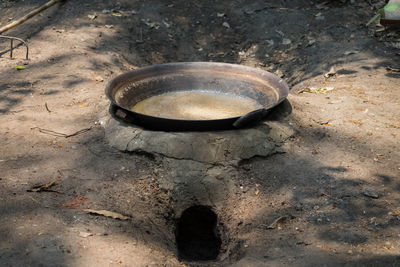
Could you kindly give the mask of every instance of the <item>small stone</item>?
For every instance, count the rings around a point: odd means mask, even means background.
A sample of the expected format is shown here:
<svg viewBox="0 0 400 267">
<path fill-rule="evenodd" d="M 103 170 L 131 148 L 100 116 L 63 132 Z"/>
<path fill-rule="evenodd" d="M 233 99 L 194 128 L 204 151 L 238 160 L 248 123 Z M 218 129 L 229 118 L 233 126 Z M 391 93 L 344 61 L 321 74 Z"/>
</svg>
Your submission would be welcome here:
<svg viewBox="0 0 400 267">
<path fill-rule="evenodd" d="M 230 28 L 230 26 L 228 22 L 225 22 L 221 25 L 227 28 Z"/>
<path fill-rule="evenodd" d="M 309 40 L 308 44 L 305 46 L 311 46 L 317 41 L 314 39 L 310 39 L 312 40 Z"/>
<path fill-rule="evenodd" d="M 366 188 L 363 190 L 363 194 L 368 197 L 375 198 L 375 199 L 379 198 L 379 194 L 373 189 Z"/>
<path fill-rule="evenodd" d="M 270 46 L 274 45 L 274 42 L 271 38 L 270 40 L 266 40 L 266 41 L 268 44 L 268 46 Z"/>
<path fill-rule="evenodd" d="M 288 45 L 292 43 L 290 39 L 284 38 L 283 37 L 282 44 L 284 45 Z"/>
</svg>

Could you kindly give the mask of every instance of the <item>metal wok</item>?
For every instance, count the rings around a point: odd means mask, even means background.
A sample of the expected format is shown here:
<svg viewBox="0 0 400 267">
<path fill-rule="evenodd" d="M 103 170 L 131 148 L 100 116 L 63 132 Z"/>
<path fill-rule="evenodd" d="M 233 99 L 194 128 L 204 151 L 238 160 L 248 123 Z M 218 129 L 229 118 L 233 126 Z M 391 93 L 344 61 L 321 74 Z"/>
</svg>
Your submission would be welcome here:
<svg viewBox="0 0 400 267">
<path fill-rule="evenodd" d="M 287 97 L 289 90 L 287 83 L 270 72 L 254 68 L 234 64 L 203 62 L 183 62 L 154 65 L 131 71 L 118 76 L 109 82 L 105 91 L 112 104 L 110 110 L 121 119 L 149 129 L 164 130 L 216 130 L 234 128 L 240 128 L 260 120 L 265 117 L 269 110 L 277 105 Z M 132 111 L 131 107 L 143 100 L 153 96 L 183 90 L 204 90 L 248 98 L 260 104 L 261 108 L 240 116 L 220 119 L 202 120 L 191 120 L 173 119 L 146 115 Z"/>
</svg>

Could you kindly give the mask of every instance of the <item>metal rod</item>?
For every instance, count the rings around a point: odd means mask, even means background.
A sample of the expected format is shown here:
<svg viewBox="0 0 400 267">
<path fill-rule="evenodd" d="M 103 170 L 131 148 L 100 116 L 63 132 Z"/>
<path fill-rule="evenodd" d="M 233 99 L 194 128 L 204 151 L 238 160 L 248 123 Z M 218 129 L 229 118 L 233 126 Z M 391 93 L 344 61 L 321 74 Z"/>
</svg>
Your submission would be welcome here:
<svg viewBox="0 0 400 267">
<path fill-rule="evenodd" d="M 13 43 L 14 39 L 10 39 L 10 58 L 12 58 L 13 54 Z"/>
<path fill-rule="evenodd" d="M 25 44 L 26 50 L 26 58 L 28 61 L 29 57 L 29 48 L 27 42 L 22 39 L 17 37 L 9 36 L 0 35 L 0 38 L 10 39 L 11 40 L 10 55 L 11 59 L 13 55 L 13 48 L 14 50 L 13 41 L 15 40 L 20 41 L 24 46 Z"/>
</svg>

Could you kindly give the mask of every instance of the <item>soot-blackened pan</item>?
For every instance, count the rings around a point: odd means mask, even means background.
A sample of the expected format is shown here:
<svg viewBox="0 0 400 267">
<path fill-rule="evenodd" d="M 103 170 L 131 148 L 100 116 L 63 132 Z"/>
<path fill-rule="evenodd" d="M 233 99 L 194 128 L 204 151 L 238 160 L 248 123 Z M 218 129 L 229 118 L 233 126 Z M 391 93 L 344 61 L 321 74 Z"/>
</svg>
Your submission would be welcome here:
<svg viewBox="0 0 400 267">
<path fill-rule="evenodd" d="M 164 130 L 216 130 L 234 128 L 241 128 L 249 124 L 262 119 L 267 114 L 269 110 L 277 105 L 287 97 L 289 89 L 285 81 L 269 72 L 254 68 L 234 64 L 203 62 L 181 62 L 155 65 L 134 70 L 118 76 L 109 82 L 106 88 L 106 94 L 112 103 L 110 110 L 121 119 L 149 129 Z M 143 100 L 153 96 L 178 91 L 189 91 L 187 90 L 212 91 L 216 93 L 249 98 L 258 103 L 261 108 L 240 116 L 219 119 L 197 120 L 189 120 L 175 119 L 151 116 L 132 111 L 131 107 Z"/>
</svg>

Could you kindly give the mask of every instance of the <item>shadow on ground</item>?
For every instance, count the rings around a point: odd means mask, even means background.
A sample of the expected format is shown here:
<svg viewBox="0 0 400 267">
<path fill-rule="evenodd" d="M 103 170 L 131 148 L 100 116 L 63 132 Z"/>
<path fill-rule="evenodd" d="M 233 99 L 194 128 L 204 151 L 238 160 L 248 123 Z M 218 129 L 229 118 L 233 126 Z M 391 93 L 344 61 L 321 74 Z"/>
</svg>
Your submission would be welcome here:
<svg viewBox="0 0 400 267">
<path fill-rule="evenodd" d="M 94 26 L 104 33 L 96 38 L 96 45 L 89 49 L 93 53 L 115 52 L 127 60 L 132 68 L 158 63 L 177 61 L 220 61 L 255 66 L 281 74 L 293 86 L 328 71 L 330 66 L 352 62 L 359 65 L 359 69 L 342 69 L 340 75 L 349 75 L 393 64 L 392 50 L 385 54 L 382 50 L 374 48 L 376 41 L 369 37 L 360 22 L 371 16 L 371 10 L 330 2 L 323 21 L 314 18 L 319 11 L 310 1 L 253 1 L 236 1 L 228 4 L 224 1 L 204 1 L 200 4 L 180 1 L 120 1 L 120 7 L 101 1 L 79 1 L 80 8 L 73 10 L 78 1 L 69 1 L 52 13 L 52 20 L 41 19 L 23 29 L 20 34 L 33 40 L 45 27 L 76 28 Z M 226 259 L 226 263 L 245 259 L 250 253 L 260 263 L 299 261 L 309 265 L 328 264 L 366 265 L 397 264 L 400 255 L 389 255 L 400 222 L 395 209 L 399 204 L 399 184 L 395 178 L 382 171 L 374 174 L 375 182 L 365 182 L 363 175 L 369 177 L 369 172 L 360 173 L 350 169 L 344 164 L 339 166 L 316 160 L 307 152 L 299 151 L 295 144 L 286 154 L 278 154 L 268 158 L 256 158 L 242 164 L 233 180 L 235 186 L 222 216 L 230 221 L 224 222 L 232 235 L 244 242 L 238 251 Z M 26 188 L 31 185 L 0 181 L 9 199 L 0 206 L 0 212 L 8 220 L 2 226 L 1 260 L 22 264 L 63 265 L 76 262 L 79 252 L 71 251 L 75 241 L 68 233 L 81 224 L 102 229 L 135 241 L 138 249 L 149 248 L 147 255 L 161 255 L 173 264 L 176 254 L 174 231 L 177 215 L 173 209 L 173 200 L 177 198 L 158 184 L 158 174 L 163 171 L 163 164 L 145 156 L 119 153 L 103 143 L 103 131 L 98 128 L 73 140 L 81 146 L 70 168 L 60 170 L 62 181 L 57 188 L 62 194 L 46 192 L 27 195 Z M 336 156 L 346 155 L 349 159 L 362 158 L 376 147 L 360 143 L 357 150 L 348 151 L 346 147 L 335 143 L 339 137 L 347 141 L 342 143 L 354 142 L 348 133 L 308 131 L 299 141 L 304 148 L 312 150 L 316 142 L 327 144 L 328 148 L 337 148 Z M 35 91 L 33 83 L 3 81 L 0 85 L 1 114 L 16 112 L 21 101 Z M 51 232 L 55 240 L 43 238 L 43 233 L 22 228 L 12 222 L 14 218 L 26 219 L 31 216 L 35 221 L 44 216 L 60 221 Z M 80 209 L 87 207 L 112 210 L 133 217 L 128 222 L 88 215 Z M 59 150 L 48 157 L 23 163 L 13 160 L 2 161 L 2 170 L 21 169 L 50 160 L 54 156 L 62 159 L 64 151 Z M 89 200 L 73 209 L 62 207 L 64 203 L 80 194 Z M 77 76 L 63 82 L 65 88 L 78 84 L 85 78 Z M 376 200 L 363 194 L 364 188 L 373 188 L 381 196 Z M 374 66 L 364 66 L 363 62 L 368 55 L 381 59 Z M 50 68 L 51 64 L 47 62 L 29 63 L 29 69 Z M 121 16 L 102 14 L 102 10 L 114 8 L 124 11 Z M 94 71 L 104 69 L 104 64 L 93 59 L 89 69 Z M 267 229 L 275 219 L 286 216 L 286 222 L 272 229 Z M 54 60 L 67 62 L 74 54 L 67 53 Z M 42 262 L 43 253 L 53 257 L 52 264 Z M 377 250 L 381 255 L 372 257 L 361 253 Z M 92 21 L 86 17 L 95 11 L 99 17 Z M 106 34 L 105 25 L 112 25 L 112 34 Z M 10 71 L 1 71 L 2 78 L 10 75 Z M 338 11 L 347 21 L 337 20 Z M 59 92 L 50 90 L 44 93 L 51 95 Z M 374 240 L 382 236 L 391 241 Z M 51 79 L 56 77 L 43 75 L 42 79 Z M 350 257 L 356 254 L 361 256 L 356 260 Z"/>
</svg>

